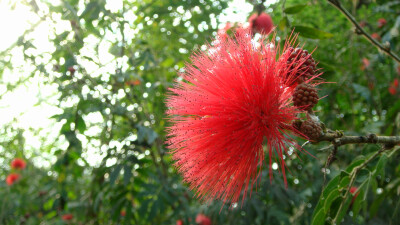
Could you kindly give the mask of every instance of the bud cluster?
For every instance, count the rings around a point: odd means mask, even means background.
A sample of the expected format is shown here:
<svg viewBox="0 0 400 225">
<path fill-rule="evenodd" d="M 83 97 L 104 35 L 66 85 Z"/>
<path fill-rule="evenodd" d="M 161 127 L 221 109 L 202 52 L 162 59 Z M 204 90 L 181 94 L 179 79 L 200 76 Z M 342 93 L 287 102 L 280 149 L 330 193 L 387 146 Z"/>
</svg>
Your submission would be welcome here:
<svg viewBox="0 0 400 225">
<path fill-rule="evenodd" d="M 314 119 L 308 116 L 309 113 L 313 114 L 311 109 L 317 104 L 319 99 L 318 95 L 317 90 L 312 82 L 315 79 L 309 79 L 316 76 L 316 72 L 317 70 L 316 66 L 317 64 L 308 51 L 301 48 L 288 48 L 286 55 L 289 54 L 287 61 L 287 65 L 289 66 L 291 71 L 296 71 L 295 74 L 291 73 L 287 79 L 292 79 L 295 86 L 292 97 L 294 106 L 296 106 L 298 109 L 307 113 L 307 121 L 296 120 L 292 125 L 295 130 L 299 131 L 303 134 L 310 140 L 315 141 L 319 139 L 323 132 L 319 121 Z"/>
</svg>

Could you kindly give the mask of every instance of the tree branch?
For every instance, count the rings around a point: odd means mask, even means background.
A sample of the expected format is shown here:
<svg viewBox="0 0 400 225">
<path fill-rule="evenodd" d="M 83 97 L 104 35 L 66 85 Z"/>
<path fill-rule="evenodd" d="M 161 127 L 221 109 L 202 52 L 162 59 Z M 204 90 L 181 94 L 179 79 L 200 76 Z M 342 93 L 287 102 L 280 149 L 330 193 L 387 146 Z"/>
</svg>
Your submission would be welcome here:
<svg viewBox="0 0 400 225">
<path fill-rule="evenodd" d="M 329 4 L 330 3 L 336 8 L 344 14 L 347 19 L 356 27 L 356 31 L 360 34 L 361 34 L 372 44 L 382 51 L 395 60 L 399 63 L 400 63 L 400 57 L 397 55 L 392 51 L 391 52 L 390 46 L 384 46 L 377 41 L 373 38 L 365 31 L 351 14 L 340 4 L 339 0 L 328 0 Z"/>
<path fill-rule="evenodd" d="M 331 141 L 334 146 L 339 146 L 349 144 L 360 144 L 364 143 L 364 144 L 368 143 L 373 144 L 384 144 L 387 148 L 391 148 L 395 146 L 396 145 L 400 144 L 400 136 L 378 136 L 375 134 L 370 134 L 363 136 L 344 136 L 343 133 L 337 131 L 335 132 L 329 132 L 320 137 L 317 142 L 329 141 L 330 143 Z"/>
</svg>

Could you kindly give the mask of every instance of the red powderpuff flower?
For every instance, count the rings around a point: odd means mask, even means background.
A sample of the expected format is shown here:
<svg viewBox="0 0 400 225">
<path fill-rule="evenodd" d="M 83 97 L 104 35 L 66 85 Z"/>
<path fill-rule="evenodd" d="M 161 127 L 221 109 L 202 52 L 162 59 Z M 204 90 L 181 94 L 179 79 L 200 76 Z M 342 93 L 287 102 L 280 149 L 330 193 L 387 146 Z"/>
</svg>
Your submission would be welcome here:
<svg viewBox="0 0 400 225">
<path fill-rule="evenodd" d="M 385 20 L 387 19 L 381 18 L 379 19 L 378 20 L 378 27 L 381 28 L 385 25 L 386 25 L 387 21 Z"/>
<path fill-rule="evenodd" d="M 253 42 L 249 30 L 241 29 L 235 35 L 235 39 L 229 37 L 216 43 L 218 51 L 196 53 L 192 58 L 192 64 L 186 66 L 184 74 L 180 74 L 184 81 L 177 83 L 175 87 L 170 89 L 172 93 L 167 97 L 168 115 L 172 124 L 167 128 L 168 144 L 177 168 L 191 188 L 196 190 L 197 196 L 205 200 L 220 199 L 224 201 L 232 200 L 231 204 L 236 203 L 243 190 L 243 200 L 258 180 L 264 160 L 264 153 L 263 147 L 265 143 L 269 158 L 269 173 L 272 180 L 272 161 L 278 161 L 286 184 L 284 153 L 288 152 L 289 145 L 298 147 L 288 135 L 288 127 L 297 117 L 298 109 L 292 105 L 291 98 L 293 90 L 291 86 L 296 75 L 298 67 L 291 68 L 287 63 L 290 54 L 284 54 L 276 61 L 278 49 L 275 48 L 275 43 Z M 287 42 L 284 51 L 289 46 Z"/>
<path fill-rule="evenodd" d="M 395 87 L 391 85 L 392 86 L 389 86 L 388 90 L 391 95 L 395 95 L 397 91 Z"/>
<path fill-rule="evenodd" d="M 377 41 L 381 40 L 381 38 L 379 34 L 378 33 L 375 33 L 371 34 L 371 37 L 374 39 L 379 40 Z"/>
<path fill-rule="evenodd" d="M 399 85 L 399 80 L 396 78 L 394 79 L 392 85 L 393 83 L 393 86 L 397 88 Z"/>
<path fill-rule="evenodd" d="M 361 69 L 363 71 L 370 66 L 370 62 L 367 58 L 363 58 L 362 60 L 362 64 Z"/>
<path fill-rule="evenodd" d="M 202 215 L 201 213 L 197 215 L 195 221 L 197 224 L 202 225 L 210 225 L 212 224 L 211 219 L 203 214 Z"/>
<path fill-rule="evenodd" d="M 15 173 L 12 173 L 8 175 L 6 179 L 6 181 L 7 185 L 11 186 L 12 185 L 20 178 L 20 175 Z"/>
<path fill-rule="evenodd" d="M 257 32 L 261 34 L 269 34 L 273 28 L 273 22 L 271 17 L 267 14 L 263 12 L 260 15 L 256 13 L 249 17 L 249 22 L 251 30 L 252 28 L 253 33 L 255 33 Z"/>
<path fill-rule="evenodd" d="M 23 159 L 19 158 L 15 158 L 11 163 L 11 167 L 14 169 L 24 169 L 26 167 L 26 163 Z"/>
<path fill-rule="evenodd" d="M 182 220 L 177 220 L 176 223 L 176 225 L 183 225 L 184 224 Z"/>
<path fill-rule="evenodd" d="M 71 214 L 66 214 L 62 215 L 62 220 L 67 221 L 68 221 L 72 220 L 74 216 Z"/>
</svg>

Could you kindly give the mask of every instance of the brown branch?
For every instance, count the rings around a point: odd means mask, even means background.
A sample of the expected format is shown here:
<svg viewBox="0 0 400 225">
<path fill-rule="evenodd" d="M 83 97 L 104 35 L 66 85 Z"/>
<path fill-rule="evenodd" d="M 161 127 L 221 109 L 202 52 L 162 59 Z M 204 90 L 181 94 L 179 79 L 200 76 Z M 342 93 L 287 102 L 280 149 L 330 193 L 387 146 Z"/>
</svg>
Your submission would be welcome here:
<svg viewBox="0 0 400 225">
<path fill-rule="evenodd" d="M 328 0 L 329 4 L 330 3 L 336 8 L 344 14 L 347 19 L 356 27 L 356 31 L 360 34 L 364 36 L 371 44 L 375 46 L 382 51 L 395 60 L 399 63 L 400 63 L 400 57 L 397 55 L 392 51 L 391 52 L 390 46 L 384 46 L 377 41 L 373 38 L 365 31 L 351 14 L 340 4 L 339 0 Z"/>
<path fill-rule="evenodd" d="M 329 141 L 330 143 L 331 141 L 334 146 L 339 146 L 349 144 L 383 144 L 388 148 L 392 148 L 396 145 L 400 144 L 400 136 L 378 136 L 375 134 L 370 134 L 362 136 L 344 136 L 343 133 L 337 131 L 335 132 L 328 132 L 320 137 L 317 142 Z"/>
</svg>

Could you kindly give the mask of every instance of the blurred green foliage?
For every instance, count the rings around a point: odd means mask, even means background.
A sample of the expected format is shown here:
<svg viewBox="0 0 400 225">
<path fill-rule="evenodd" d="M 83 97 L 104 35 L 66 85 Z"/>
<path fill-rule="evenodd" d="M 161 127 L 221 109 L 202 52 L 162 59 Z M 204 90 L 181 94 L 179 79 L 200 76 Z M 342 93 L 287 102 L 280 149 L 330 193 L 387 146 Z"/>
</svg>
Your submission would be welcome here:
<svg viewBox="0 0 400 225">
<path fill-rule="evenodd" d="M 192 52 L 211 40 L 216 34 L 219 16 L 230 1 L 185 0 L 181 1 L 165 0 L 122 1 L 120 9 L 110 9 L 106 0 L 63 0 L 57 3 L 51 1 L 29 2 L 42 21 L 47 21 L 53 31 L 49 38 L 54 48 L 44 54 L 37 54 L 35 43 L 28 35 L 36 29 L 29 30 L 12 46 L 0 54 L 0 73 L 18 70 L 11 61 L 13 51 L 21 51 L 25 62 L 36 66 L 28 76 L 12 83 L 0 79 L 10 93 L 20 85 L 29 85 L 29 78 L 40 77 L 44 85 L 57 85 L 60 112 L 51 118 L 57 126 L 58 138 L 49 140 L 42 134 L 40 148 L 26 150 L 26 134 L 41 135 L 43 131 L 21 129 L 9 124 L 0 129 L 0 160 L 2 167 L 0 174 L 0 224 L 66 224 L 61 215 L 72 214 L 71 224 L 174 224 L 180 219 L 186 224 L 194 224 L 196 215 L 203 212 L 216 224 L 329 224 L 337 214 L 343 224 L 396 224 L 400 219 L 400 181 L 397 149 L 385 153 L 373 160 L 357 174 L 354 186 L 359 187 L 360 193 L 352 203 L 352 196 L 344 199 L 354 167 L 361 164 L 379 149 L 379 145 L 352 145 L 340 147 L 336 160 L 329 168 L 323 169 L 330 152 L 329 143 L 304 146 L 316 158 L 301 154 L 286 161 L 291 173 L 288 177 L 289 186 L 286 190 L 278 170 L 270 182 L 267 168 L 262 172 L 261 183 L 251 196 L 231 210 L 220 202 L 203 204 L 196 199 L 173 167 L 165 145 L 165 95 Z M 394 60 L 381 53 L 361 36 L 356 34 L 350 22 L 336 9 L 326 1 L 287 0 L 265 5 L 276 26 L 277 35 L 282 41 L 295 29 L 300 35 L 298 42 L 310 51 L 315 50 L 313 55 L 323 72 L 324 83 L 319 86 L 319 94 L 322 98 L 317 105 L 316 113 L 328 128 L 341 130 L 350 135 L 373 133 L 384 135 L 399 135 L 400 117 L 400 88 L 392 95 L 388 89 L 400 75 L 400 67 Z M 356 0 L 341 2 L 358 20 L 363 23 L 367 32 L 380 34 L 382 43 L 389 43 L 394 52 L 400 53 L 400 2 Z M 26 158 L 29 166 L 21 172 L 21 179 L 11 187 L 4 181 L 11 170 L 9 164 L 14 157 Z M 87 159 L 93 151 L 103 157 L 97 165 L 90 164 Z M 388 23 L 379 28 L 377 20 L 384 17 Z M 249 1 L 257 12 L 260 1 Z M 52 163 L 47 166 L 40 163 L 45 161 Z M 346 206 L 339 210 L 342 201 Z"/>
</svg>

